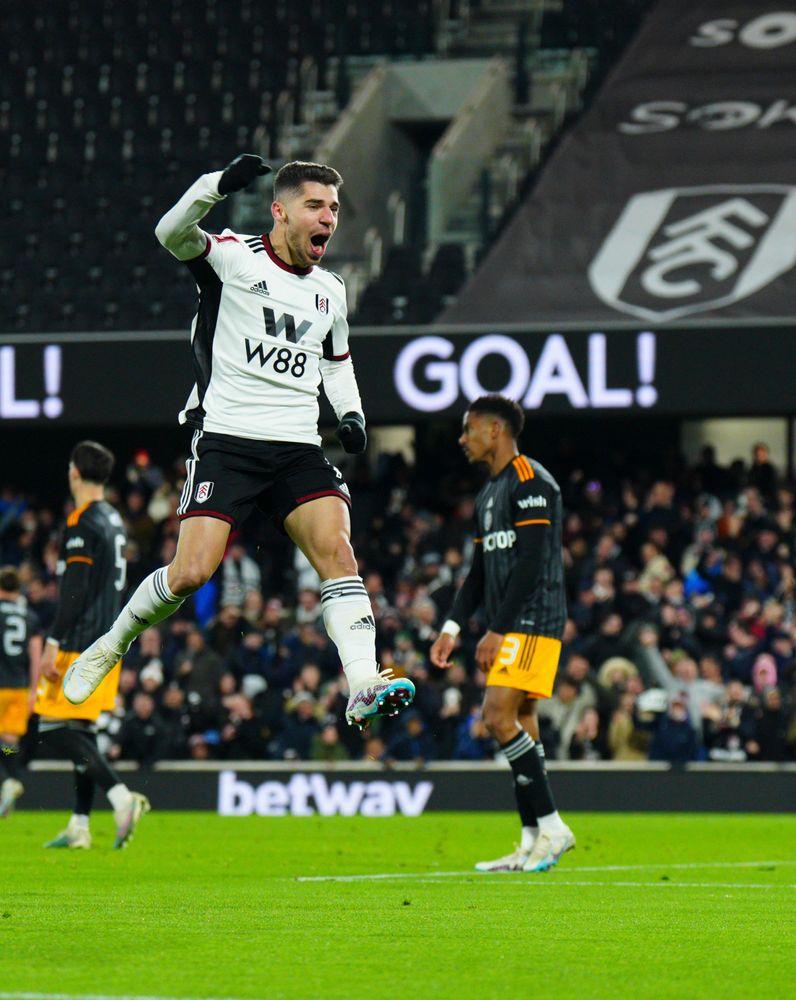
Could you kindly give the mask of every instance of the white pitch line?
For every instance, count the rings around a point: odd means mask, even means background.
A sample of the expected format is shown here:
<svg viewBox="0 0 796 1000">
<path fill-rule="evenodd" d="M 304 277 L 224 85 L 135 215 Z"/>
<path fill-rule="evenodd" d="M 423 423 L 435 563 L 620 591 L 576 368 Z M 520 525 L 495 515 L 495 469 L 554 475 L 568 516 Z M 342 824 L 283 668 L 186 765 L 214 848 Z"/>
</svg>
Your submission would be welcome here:
<svg viewBox="0 0 796 1000">
<path fill-rule="evenodd" d="M 528 885 L 542 887 L 561 888 L 566 886 L 581 887 L 622 887 L 647 888 L 749 889 L 796 889 L 796 883 L 789 884 L 767 883 L 700 883 L 662 882 L 646 882 L 578 880 L 565 880 L 556 876 L 555 880 L 538 879 L 516 880 L 485 880 L 488 886 L 515 888 L 528 892 Z M 461 879 L 449 884 L 472 884 L 472 880 Z M 417 880 L 422 884 L 436 884 L 433 879 Z"/>
<path fill-rule="evenodd" d="M 686 870 L 715 868 L 719 869 L 732 868 L 753 868 L 763 866 L 796 866 L 796 860 L 732 862 L 674 863 L 657 863 L 630 865 L 582 866 L 567 866 L 566 871 L 572 874 L 587 872 L 632 871 L 646 871 L 656 869 Z M 502 876 L 515 873 L 484 873 L 471 870 L 465 871 L 408 873 L 381 873 L 350 875 L 299 876 L 294 879 L 300 882 L 346 882 L 397 879 L 436 879 L 468 876 L 472 878 L 480 878 L 490 874 Z M 528 873 L 516 873 L 520 875 Z"/>
<path fill-rule="evenodd" d="M 754 868 L 762 866 L 796 866 L 796 860 L 789 860 L 785 861 L 765 861 L 731 862 L 676 863 L 669 864 L 665 863 L 654 863 L 634 865 L 600 866 L 587 867 L 583 866 L 568 866 L 566 870 L 574 872 L 630 871 L 640 871 L 663 868 L 667 869 L 688 870 L 708 868 Z"/>
<path fill-rule="evenodd" d="M 33 992 L 25 992 L 15 991 L 13 992 L 0 992 L 0 1000 L 238 1000 L 238 998 L 178 997 L 131 995 L 105 994 L 88 994 Z"/>
</svg>

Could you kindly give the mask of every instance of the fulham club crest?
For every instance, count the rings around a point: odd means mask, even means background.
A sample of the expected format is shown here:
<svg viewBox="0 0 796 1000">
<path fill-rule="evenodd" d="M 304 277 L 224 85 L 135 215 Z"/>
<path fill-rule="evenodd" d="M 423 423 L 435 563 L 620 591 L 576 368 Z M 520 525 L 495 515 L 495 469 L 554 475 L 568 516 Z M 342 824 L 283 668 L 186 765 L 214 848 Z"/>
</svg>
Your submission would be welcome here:
<svg viewBox="0 0 796 1000">
<path fill-rule="evenodd" d="M 329 310 L 329 301 L 328 297 L 315 294 L 317 312 L 324 316 L 328 314 Z"/>
<path fill-rule="evenodd" d="M 203 503 L 209 499 L 212 494 L 214 486 L 214 482 L 206 481 L 198 484 L 195 495 L 195 499 L 197 503 Z"/>
<path fill-rule="evenodd" d="M 640 192 L 632 196 L 589 267 L 589 281 L 594 292 L 606 305 L 650 322 L 666 322 L 730 305 L 752 296 L 791 269 L 796 261 L 793 233 L 796 225 L 796 186 L 759 183 L 755 185 L 711 185 Z"/>
</svg>

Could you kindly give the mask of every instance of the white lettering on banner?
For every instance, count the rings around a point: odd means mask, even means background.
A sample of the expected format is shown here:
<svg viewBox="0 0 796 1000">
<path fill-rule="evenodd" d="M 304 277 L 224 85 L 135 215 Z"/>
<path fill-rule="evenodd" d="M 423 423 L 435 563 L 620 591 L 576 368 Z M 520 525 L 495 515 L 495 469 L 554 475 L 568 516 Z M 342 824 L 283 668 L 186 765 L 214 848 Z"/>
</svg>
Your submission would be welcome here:
<svg viewBox="0 0 796 1000">
<path fill-rule="evenodd" d="M 529 409 L 534 409 L 538 407 L 546 395 L 557 393 L 565 394 L 574 408 L 581 408 L 589 406 L 589 398 L 579 376 L 564 337 L 557 333 L 547 337 L 522 405 Z"/>
<path fill-rule="evenodd" d="M 486 394 L 489 390 L 482 386 L 478 379 L 478 365 L 489 354 L 501 354 L 509 362 L 510 376 L 506 385 L 501 389 L 501 393 L 513 399 L 520 397 L 527 387 L 530 374 L 530 363 L 525 352 L 515 340 L 503 335 L 494 335 L 489 338 L 478 338 L 469 345 L 461 356 L 459 381 L 463 392 L 468 399 L 474 399 L 481 395 Z"/>
<path fill-rule="evenodd" d="M 607 340 L 604 334 L 594 333 L 589 338 L 589 393 L 592 406 L 596 408 L 626 408 L 631 406 L 633 401 L 633 395 L 631 390 L 627 388 L 608 388 L 605 379 L 607 367 L 606 362 Z M 643 401 L 640 396 L 639 402 Z"/>
<path fill-rule="evenodd" d="M 635 106 L 629 114 L 630 121 L 619 122 L 617 130 L 628 135 L 639 135 L 659 133 L 679 128 L 694 127 L 709 131 L 722 131 L 742 129 L 752 126 L 758 129 L 766 129 L 782 123 L 796 124 L 796 107 L 788 99 L 780 98 L 766 105 L 746 100 L 735 100 L 719 101 L 693 107 L 683 101 L 660 100 L 644 102 Z"/>
<path fill-rule="evenodd" d="M 632 196 L 597 252 L 588 270 L 589 283 L 597 296 L 613 308 L 647 320 L 668 321 L 691 314 L 730 305 L 759 291 L 796 265 L 796 241 L 792 238 L 796 223 L 796 186 L 764 185 L 721 185 L 645 192 Z"/>
<path fill-rule="evenodd" d="M 406 346 L 401 352 L 396 363 L 395 372 L 396 385 L 403 386 L 402 397 L 410 406 L 423 411 L 433 411 L 446 409 L 454 404 L 458 396 L 458 385 L 454 366 L 441 362 L 429 362 L 425 367 L 425 375 L 430 381 L 434 380 L 439 383 L 439 388 L 433 392 L 423 391 L 416 386 L 411 375 L 417 362 L 422 358 L 429 356 L 445 359 L 449 358 L 454 349 L 450 340 L 436 336 L 420 337 Z"/>
<path fill-rule="evenodd" d="M 43 379 L 46 396 L 41 402 L 37 399 L 17 399 L 17 359 L 15 346 L 0 346 L 0 419 L 36 419 L 43 413 L 47 418 L 54 419 L 63 414 L 63 402 L 60 397 L 61 383 L 62 354 L 60 346 L 51 345 L 44 348 L 43 357 Z"/>
<path fill-rule="evenodd" d="M 360 815 L 371 817 L 390 816 L 397 812 L 407 816 L 418 816 L 422 814 L 433 790 L 433 782 L 419 781 L 414 787 L 404 781 L 388 782 L 383 780 L 346 782 L 339 780 L 328 783 L 323 774 L 314 773 L 310 775 L 296 773 L 287 781 L 267 780 L 256 786 L 238 776 L 235 771 L 222 771 L 219 776 L 218 813 L 225 816 L 244 816 L 254 814 L 265 816 Z"/>
<path fill-rule="evenodd" d="M 739 29 L 739 21 L 732 18 L 722 18 L 703 23 L 689 40 L 690 46 L 707 48 L 723 46 L 731 43 L 737 38 L 740 43 L 750 48 L 761 49 L 776 48 L 791 44 L 796 40 L 796 13 L 791 11 L 775 11 L 754 18 Z"/>
<path fill-rule="evenodd" d="M 563 334 L 554 333 L 547 336 L 534 367 L 526 351 L 518 341 L 505 335 L 485 335 L 470 342 L 458 362 L 452 358 L 455 348 L 453 341 L 440 336 L 422 336 L 411 341 L 402 349 L 395 363 L 394 382 L 399 396 L 407 405 L 421 412 L 437 412 L 450 408 L 458 402 L 461 393 L 468 402 L 486 393 L 501 393 L 521 401 L 525 409 L 538 409 L 548 396 L 564 396 L 572 408 L 627 408 L 633 405 L 635 392 L 629 387 L 608 388 L 607 340 L 604 333 L 596 332 L 588 336 L 588 358 L 585 385 Z M 654 372 L 655 334 L 645 332 L 638 335 L 637 346 L 643 341 L 648 347 L 636 350 L 640 366 L 643 355 L 645 368 L 639 370 L 640 389 L 636 391 L 635 400 L 642 406 L 652 406 L 657 400 L 657 393 L 652 385 Z M 483 386 L 478 373 L 478 364 L 490 357 L 502 358 L 508 365 L 508 375 L 504 385 Z"/>
</svg>

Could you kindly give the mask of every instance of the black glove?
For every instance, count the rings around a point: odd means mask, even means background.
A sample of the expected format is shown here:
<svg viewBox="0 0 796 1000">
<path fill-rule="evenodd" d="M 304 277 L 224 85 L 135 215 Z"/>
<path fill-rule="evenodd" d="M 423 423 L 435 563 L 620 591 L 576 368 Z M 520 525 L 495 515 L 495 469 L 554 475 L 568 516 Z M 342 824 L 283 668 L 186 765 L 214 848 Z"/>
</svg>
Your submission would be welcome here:
<svg viewBox="0 0 796 1000">
<path fill-rule="evenodd" d="M 269 173 L 272 169 L 261 157 L 254 154 L 244 153 L 235 158 L 224 170 L 218 182 L 218 191 L 221 196 L 243 189 L 257 177 Z"/>
<path fill-rule="evenodd" d="M 344 415 L 337 428 L 337 436 L 345 452 L 351 454 L 360 454 L 365 451 L 367 440 L 364 417 L 356 411 L 351 411 Z"/>
</svg>

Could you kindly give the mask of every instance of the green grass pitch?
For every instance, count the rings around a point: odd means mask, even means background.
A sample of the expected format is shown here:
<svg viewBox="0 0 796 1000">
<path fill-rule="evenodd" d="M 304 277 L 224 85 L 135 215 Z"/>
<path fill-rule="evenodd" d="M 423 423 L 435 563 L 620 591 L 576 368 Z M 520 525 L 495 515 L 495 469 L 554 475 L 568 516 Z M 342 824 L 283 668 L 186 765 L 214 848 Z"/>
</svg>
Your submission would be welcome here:
<svg viewBox="0 0 796 1000">
<path fill-rule="evenodd" d="M 778 998 L 793 995 L 796 967 L 796 817 L 760 815 L 568 814 L 579 844 L 553 871 L 542 875 L 478 875 L 472 862 L 506 853 L 518 834 L 511 814 L 428 814 L 420 818 L 220 818 L 211 814 L 154 812 L 144 819 L 129 849 L 113 852 L 110 813 L 94 814 L 92 851 L 43 850 L 41 844 L 65 825 L 63 814 L 20 812 L 0 824 L 0 998 L 247 998 L 313 1000 L 405 998 L 459 1000 L 574 998 Z"/>
</svg>

